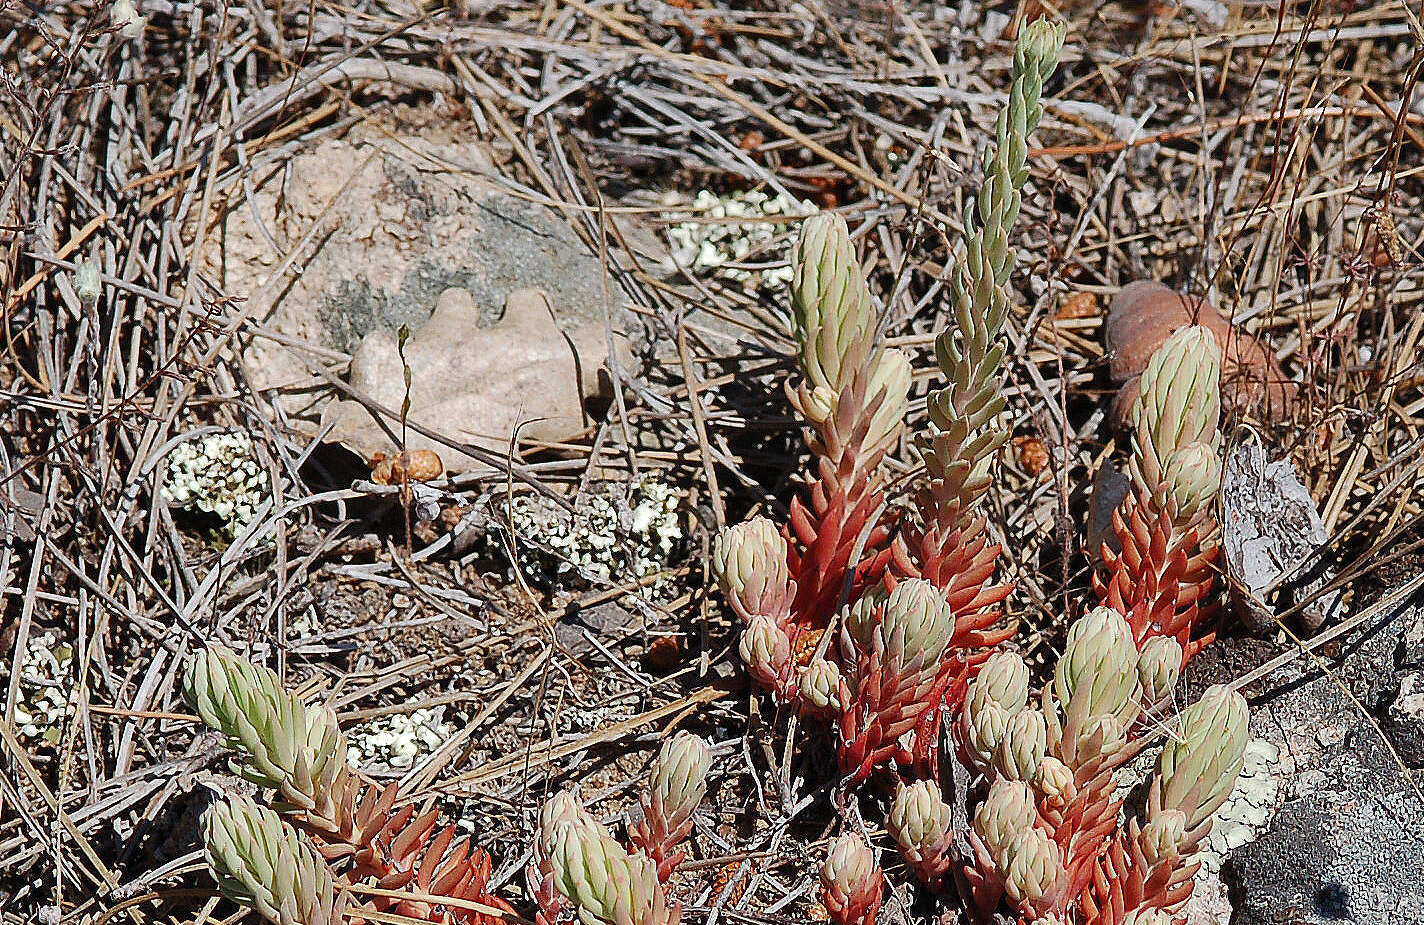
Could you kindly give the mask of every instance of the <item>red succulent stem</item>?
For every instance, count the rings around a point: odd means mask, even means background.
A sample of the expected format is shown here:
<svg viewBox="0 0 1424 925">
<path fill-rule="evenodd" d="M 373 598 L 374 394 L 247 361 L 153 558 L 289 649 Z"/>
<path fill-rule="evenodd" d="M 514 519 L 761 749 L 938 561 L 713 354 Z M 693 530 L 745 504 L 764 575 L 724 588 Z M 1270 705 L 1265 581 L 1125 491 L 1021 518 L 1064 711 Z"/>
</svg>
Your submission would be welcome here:
<svg viewBox="0 0 1424 925">
<path fill-rule="evenodd" d="M 337 818 L 329 820 L 297 816 L 293 820 L 311 835 L 319 853 L 329 861 L 350 857 L 351 865 L 341 879 L 352 884 L 367 882 L 384 890 L 409 892 L 462 900 L 512 914 L 512 906 L 488 891 L 491 868 L 490 855 L 466 838 L 457 838 L 454 826 L 439 827 L 438 809 L 418 814 L 411 803 L 395 808 L 399 789 L 394 782 L 381 789 L 375 785 L 361 786 L 353 773 L 346 772 L 335 782 Z M 414 898 L 371 896 L 367 902 L 373 911 L 400 915 L 439 925 L 499 925 L 501 916 Z M 359 910 L 348 909 L 348 919 L 361 922 Z"/>
<path fill-rule="evenodd" d="M 1172 511 L 1159 507 L 1145 494 L 1134 495 L 1113 514 L 1113 532 L 1120 548 L 1116 551 L 1106 542 L 1102 550 L 1104 574 L 1094 576 L 1094 588 L 1101 603 L 1125 614 L 1139 646 L 1153 636 L 1172 636 L 1183 648 L 1183 665 L 1215 637 L 1215 633 L 1197 634 L 1197 627 L 1214 613 L 1213 595 L 1219 546 L 1213 543 L 1203 547 L 1199 537 L 1213 532 L 1210 521 L 1195 526 L 1176 524 Z"/>
</svg>

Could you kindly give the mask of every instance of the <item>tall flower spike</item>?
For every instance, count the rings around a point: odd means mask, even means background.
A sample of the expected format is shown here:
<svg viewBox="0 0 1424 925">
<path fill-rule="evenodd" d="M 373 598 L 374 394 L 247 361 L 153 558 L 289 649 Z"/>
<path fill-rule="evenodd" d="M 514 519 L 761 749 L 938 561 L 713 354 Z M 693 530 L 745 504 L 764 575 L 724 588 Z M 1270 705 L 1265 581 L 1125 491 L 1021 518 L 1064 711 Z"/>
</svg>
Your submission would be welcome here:
<svg viewBox="0 0 1424 925">
<path fill-rule="evenodd" d="M 657 874 L 656 864 L 650 858 L 628 854 L 602 827 L 566 822 L 557 827 L 551 857 L 555 883 L 564 896 L 576 907 L 580 920 L 587 925 L 676 925 L 681 911 L 676 905 L 669 905 Z"/>
<path fill-rule="evenodd" d="M 724 529 L 718 536 L 713 549 L 712 564 L 724 594 L 734 611 L 746 622 L 757 616 L 767 617 L 780 624 L 789 616 L 795 588 L 788 575 L 786 541 L 767 517 L 756 517 L 744 522 Z"/>
<path fill-rule="evenodd" d="M 299 833 L 275 813 L 242 796 L 216 801 L 203 815 L 204 855 L 222 893 L 235 901 L 252 908 L 275 925 L 335 925 L 341 921 L 344 898 L 337 897 L 329 868 L 304 841 Z"/>
<path fill-rule="evenodd" d="M 929 408 L 932 430 L 922 443 L 929 482 L 920 502 L 920 515 L 930 539 L 945 541 L 956 530 L 968 527 L 977 501 L 987 488 L 989 460 L 1008 435 L 993 423 L 1005 403 L 998 383 L 1005 350 L 999 339 L 1008 313 L 1009 297 L 1006 287 L 1016 259 L 1008 238 L 1019 213 L 1022 188 L 1027 179 L 1027 136 L 1034 131 L 1042 115 L 1041 94 L 1043 83 L 1056 67 L 1066 28 L 1040 19 L 1022 30 L 1015 54 L 1012 85 L 1007 104 L 999 113 L 996 143 L 985 156 L 983 184 L 974 209 L 965 216 L 964 257 L 950 278 L 952 322 L 937 340 L 936 351 L 947 385 L 930 396 Z"/>
<path fill-rule="evenodd" d="M 1220 488 L 1221 466 L 1215 452 L 1219 442 L 1221 352 L 1214 335 L 1202 327 L 1190 326 L 1177 330 L 1154 352 L 1141 378 L 1132 413 L 1133 429 L 1130 469 L 1132 490 L 1112 519 L 1117 549 L 1105 543 L 1102 553 L 1106 576 L 1093 576 L 1099 599 L 1129 616 L 1138 645 L 1151 636 L 1172 636 L 1183 648 L 1183 663 L 1212 638 L 1193 639 L 1195 624 L 1211 609 L 1210 598 L 1215 579 L 1213 562 L 1219 552 L 1215 500 Z"/>
<path fill-rule="evenodd" d="M 884 878 L 871 849 L 859 836 L 847 833 L 834 840 L 821 868 L 822 900 L 832 922 L 838 925 L 873 925 L 883 898 Z"/>
<path fill-rule="evenodd" d="M 630 832 L 631 843 L 656 862 L 659 879 L 665 882 L 685 855 L 677 848 L 691 830 L 694 814 L 706 793 L 706 777 L 711 758 L 709 750 L 701 738 L 689 732 L 683 731 L 665 741 L 651 769 L 648 787 L 642 803 L 644 818 Z"/>
</svg>

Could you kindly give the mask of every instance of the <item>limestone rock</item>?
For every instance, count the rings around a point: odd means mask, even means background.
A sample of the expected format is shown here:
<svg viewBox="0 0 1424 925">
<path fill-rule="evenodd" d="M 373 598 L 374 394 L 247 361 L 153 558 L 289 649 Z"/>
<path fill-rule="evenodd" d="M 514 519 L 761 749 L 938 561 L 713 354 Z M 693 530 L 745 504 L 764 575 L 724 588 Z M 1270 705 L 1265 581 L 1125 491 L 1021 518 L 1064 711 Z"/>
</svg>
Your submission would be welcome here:
<svg viewBox="0 0 1424 925">
<path fill-rule="evenodd" d="M 557 441 L 584 429 L 583 402 L 607 388 L 598 376 L 608 353 L 603 325 L 562 330 L 552 314 L 547 297 L 537 290 L 521 289 L 509 295 L 503 317 L 493 326 L 480 328 L 480 312 L 470 292 L 451 288 L 442 293 L 429 320 L 411 333 L 404 354 L 412 373 L 408 419 L 452 438 L 503 454 L 517 429 L 521 437 Z M 396 339 L 382 329 L 365 336 L 352 357 L 350 383 L 355 390 L 389 409 L 399 410 L 405 397 L 404 370 Z M 327 440 L 340 443 L 365 458 L 397 449 L 387 429 L 398 430 L 399 424 L 387 420 L 384 427 L 368 409 L 355 399 L 329 403 L 322 417 Z M 418 433 L 408 432 L 407 447 L 412 450 L 436 450 L 452 472 L 480 467 L 479 461 Z"/>
</svg>

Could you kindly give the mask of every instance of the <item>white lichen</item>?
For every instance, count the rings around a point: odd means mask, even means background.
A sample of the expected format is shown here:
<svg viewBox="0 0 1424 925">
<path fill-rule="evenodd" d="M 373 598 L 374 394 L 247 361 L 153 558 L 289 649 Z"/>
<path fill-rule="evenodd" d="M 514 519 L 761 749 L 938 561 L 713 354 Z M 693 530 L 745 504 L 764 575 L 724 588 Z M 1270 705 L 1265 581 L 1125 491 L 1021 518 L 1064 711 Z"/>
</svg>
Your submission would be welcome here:
<svg viewBox="0 0 1424 925">
<path fill-rule="evenodd" d="M 73 648 L 54 631 L 44 631 L 30 635 L 20 664 L 19 695 L 15 707 L 14 718 L 21 741 L 30 744 L 57 745 L 61 739 L 65 725 L 73 710 L 71 694 L 73 689 Z"/>
<path fill-rule="evenodd" d="M 1245 749 L 1243 767 L 1230 796 L 1213 817 L 1213 825 L 1194 858 L 1203 864 L 1198 877 L 1214 875 L 1234 850 L 1255 840 L 1264 832 L 1279 805 L 1280 780 L 1270 771 L 1279 758 L 1279 749 L 1270 742 L 1260 739 L 1251 739 Z"/>
<path fill-rule="evenodd" d="M 236 536 L 251 522 L 270 490 L 268 476 L 257 459 L 250 436 L 242 432 L 220 432 L 181 442 L 169 452 L 161 492 L 169 505 L 213 514 L 221 520 L 228 536 Z"/>
<path fill-rule="evenodd" d="M 783 289 L 791 282 L 792 270 L 781 249 L 772 249 L 777 236 L 789 228 L 785 223 L 747 220 L 774 216 L 811 214 L 816 211 L 815 205 L 805 200 L 798 202 L 781 194 L 772 196 L 760 191 L 736 192 L 729 195 L 719 195 L 708 190 L 700 190 L 689 204 L 680 193 L 670 192 L 663 197 L 665 228 L 672 265 L 700 276 L 714 276 L 747 289 Z"/>
<path fill-rule="evenodd" d="M 410 768 L 417 759 L 433 752 L 449 739 L 452 733 L 450 725 L 441 721 L 442 710 L 438 708 L 419 708 L 408 711 L 382 716 L 348 730 L 348 757 L 356 766 L 375 765 L 398 769 Z"/>
<path fill-rule="evenodd" d="M 541 495 L 521 495 L 512 500 L 508 514 L 520 568 L 530 580 L 560 589 L 576 584 L 631 583 L 665 571 L 684 534 L 678 514 L 679 497 L 673 489 L 651 475 L 626 488 L 614 484 L 580 499 L 573 514 Z M 665 589 L 665 582 L 654 582 L 643 589 L 655 596 Z M 502 550 L 508 537 L 493 537 Z"/>
</svg>

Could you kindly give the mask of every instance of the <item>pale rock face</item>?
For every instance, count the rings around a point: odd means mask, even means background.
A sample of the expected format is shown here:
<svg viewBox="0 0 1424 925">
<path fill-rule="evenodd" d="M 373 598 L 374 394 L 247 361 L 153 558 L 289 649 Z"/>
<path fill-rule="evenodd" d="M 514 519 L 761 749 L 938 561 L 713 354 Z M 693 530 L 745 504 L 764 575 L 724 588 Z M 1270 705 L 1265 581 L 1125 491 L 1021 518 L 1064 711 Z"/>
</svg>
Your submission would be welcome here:
<svg viewBox="0 0 1424 925">
<path fill-rule="evenodd" d="M 398 413 L 405 399 L 404 366 L 408 364 L 412 375 L 408 419 L 449 437 L 504 456 L 514 433 L 527 440 L 562 441 L 587 428 L 584 401 L 609 391 L 605 365 L 608 340 L 603 326 L 560 327 L 547 295 L 535 289 L 519 289 L 508 295 L 500 321 L 482 328 L 481 311 L 470 292 L 452 287 L 442 292 L 427 323 L 413 329 L 405 345 L 403 365 L 396 337 L 386 330 L 373 331 L 363 339 L 352 357 L 348 383 L 361 394 Z M 326 405 L 322 415 L 327 441 L 340 443 L 365 458 L 399 451 L 386 432 L 359 401 L 343 400 Z M 434 449 L 452 472 L 486 468 L 483 462 L 420 434 L 407 431 L 407 449 Z"/>
<path fill-rule="evenodd" d="M 562 215 L 542 205 L 511 196 L 483 178 L 495 172 L 489 153 L 457 125 L 426 110 L 399 105 L 337 137 L 320 140 L 286 162 L 285 169 L 254 175 L 251 193 L 222 213 L 222 225 L 205 237 L 202 269 L 262 332 L 242 339 L 236 357 L 252 386 L 280 405 L 290 426 L 314 437 L 324 413 L 334 398 L 321 372 L 346 378 L 348 356 L 362 372 L 350 382 L 398 415 L 403 391 L 402 372 L 395 349 L 396 332 L 404 323 L 412 332 L 413 405 L 408 419 L 450 436 L 504 454 L 516 423 L 522 439 L 550 441 L 571 439 L 586 428 L 580 401 L 596 390 L 608 350 L 607 323 L 616 334 L 629 328 L 617 286 L 607 287 L 605 267 Z M 367 412 L 346 408 L 334 414 L 352 451 L 365 456 L 394 449 Z M 412 436 L 410 449 L 436 449 L 451 472 L 480 468 L 474 459 Z M 619 216 L 619 232 L 641 242 L 651 237 L 632 216 Z M 399 419 L 386 422 L 398 433 Z"/>
</svg>

